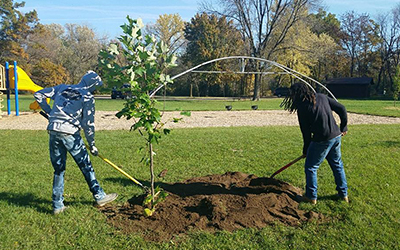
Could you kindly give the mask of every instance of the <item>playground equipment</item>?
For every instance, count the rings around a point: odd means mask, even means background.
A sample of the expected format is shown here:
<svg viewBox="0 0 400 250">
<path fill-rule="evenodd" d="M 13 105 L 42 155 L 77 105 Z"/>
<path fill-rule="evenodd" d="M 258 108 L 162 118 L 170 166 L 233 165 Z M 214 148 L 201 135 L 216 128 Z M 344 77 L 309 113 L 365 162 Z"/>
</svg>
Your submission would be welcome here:
<svg viewBox="0 0 400 250">
<path fill-rule="evenodd" d="M 5 70 L 4 66 L 0 65 L 0 118 L 2 118 L 2 109 L 4 106 L 2 102 L 5 100 L 2 98 L 3 94 L 2 90 L 6 90 L 5 75 Z"/>
<path fill-rule="evenodd" d="M 16 62 L 11 66 L 7 61 L 5 67 L 1 66 L 0 69 L 0 117 L 1 115 L 1 107 L 3 106 L 1 102 L 2 100 L 1 96 L 2 94 L 2 90 L 7 92 L 7 104 L 8 116 L 11 112 L 10 97 L 10 93 L 13 88 L 15 92 L 15 102 L 16 116 L 20 116 L 19 115 L 18 92 L 19 90 L 32 92 L 33 93 L 39 90 L 43 89 L 43 88 L 35 84 L 27 74 L 22 68 L 18 67 Z M 29 108 L 34 111 L 39 110 L 40 108 L 39 104 L 35 101 L 30 104 Z"/>
<path fill-rule="evenodd" d="M 17 82 L 18 90 L 29 91 L 33 93 L 34 93 L 42 89 L 44 89 L 43 88 L 35 84 L 27 74 L 24 70 L 17 66 L 17 71 L 13 70 L 10 71 L 10 87 L 11 89 L 15 88 L 15 82 Z M 40 108 L 39 104 L 35 101 L 30 104 L 29 108 L 32 110 L 39 110 Z M 17 81 L 15 81 L 15 72 L 17 72 Z M 14 65 L 9 68 L 14 69 Z"/>
</svg>

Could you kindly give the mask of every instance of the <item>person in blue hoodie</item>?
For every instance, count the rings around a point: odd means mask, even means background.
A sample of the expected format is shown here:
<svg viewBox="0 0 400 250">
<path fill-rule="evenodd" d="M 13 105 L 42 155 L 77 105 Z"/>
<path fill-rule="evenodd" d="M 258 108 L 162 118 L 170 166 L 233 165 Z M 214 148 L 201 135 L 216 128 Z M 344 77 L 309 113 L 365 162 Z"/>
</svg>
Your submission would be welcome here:
<svg viewBox="0 0 400 250">
<path fill-rule="evenodd" d="M 283 101 L 281 105 L 286 110 L 292 113 L 297 112 L 298 119 L 303 138 L 303 154 L 306 158 L 305 164 L 306 186 L 305 195 L 301 197 L 301 201 L 309 202 L 313 204 L 317 204 L 317 170 L 322 162 L 327 159 L 333 173 L 339 198 L 349 203 L 347 191 L 348 187 L 341 154 L 341 137 L 347 134 L 347 112 L 344 106 L 335 100 L 323 94 L 315 93 L 310 87 L 303 83 L 295 83 L 290 88 L 290 93 Z M 338 126 L 333 116 L 332 111 L 338 114 L 340 121 L 340 126 Z"/>
<path fill-rule="evenodd" d="M 95 107 L 95 102 L 93 94 L 95 89 L 103 84 L 99 75 L 93 71 L 88 71 L 76 85 L 67 85 L 63 84 L 37 91 L 34 96 L 40 107 L 49 115 L 49 122 L 47 128 L 50 137 L 49 142 L 50 157 L 54 170 L 52 199 L 53 209 L 53 214 L 58 214 L 62 212 L 67 208 L 64 204 L 64 176 L 66 169 L 66 164 L 67 152 L 69 152 L 82 172 L 97 205 L 102 206 L 115 200 L 118 196 L 116 193 L 106 194 L 96 179 L 93 167 L 83 140 L 80 133 L 82 128 L 91 152 L 94 156 L 98 156 L 98 150 L 95 145 L 95 127 L 94 123 Z M 53 107 L 50 107 L 46 100 L 48 98 L 54 100 Z"/>
</svg>

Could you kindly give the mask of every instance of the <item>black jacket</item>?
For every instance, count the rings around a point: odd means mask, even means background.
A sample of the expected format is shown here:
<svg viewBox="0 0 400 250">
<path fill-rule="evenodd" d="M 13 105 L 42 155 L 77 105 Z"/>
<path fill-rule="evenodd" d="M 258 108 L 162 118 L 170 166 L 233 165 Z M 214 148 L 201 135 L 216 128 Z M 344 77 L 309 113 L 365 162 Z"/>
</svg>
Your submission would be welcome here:
<svg viewBox="0 0 400 250">
<path fill-rule="evenodd" d="M 303 137 L 304 144 L 303 149 L 303 154 L 306 154 L 311 141 L 319 142 L 329 140 L 338 136 L 343 132 L 347 131 L 347 112 L 344 106 L 333 99 L 322 94 L 316 93 L 316 102 L 314 106 L 313 103 L 304 102 L 298 107 L 297 111 L 300 127 Z M 332 111 L 338 114 L 340 118 L 340 129 L 338 126 L 333 116 Z"/>
</svg>

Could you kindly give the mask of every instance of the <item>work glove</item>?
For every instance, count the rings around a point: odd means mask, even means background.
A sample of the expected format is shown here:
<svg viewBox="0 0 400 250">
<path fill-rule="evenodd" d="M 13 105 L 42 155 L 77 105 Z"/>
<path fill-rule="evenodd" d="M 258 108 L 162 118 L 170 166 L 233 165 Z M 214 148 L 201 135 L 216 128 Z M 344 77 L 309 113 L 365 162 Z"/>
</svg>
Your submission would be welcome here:
<svg viewBox="0 0 400 250">
<path fill-rule="evenodd" d="M 90 151 L 92 155 L 97 156 L 98 156 L 99 153 L 97 147 L 93 146 L 91 146 Z"/>
</svg>

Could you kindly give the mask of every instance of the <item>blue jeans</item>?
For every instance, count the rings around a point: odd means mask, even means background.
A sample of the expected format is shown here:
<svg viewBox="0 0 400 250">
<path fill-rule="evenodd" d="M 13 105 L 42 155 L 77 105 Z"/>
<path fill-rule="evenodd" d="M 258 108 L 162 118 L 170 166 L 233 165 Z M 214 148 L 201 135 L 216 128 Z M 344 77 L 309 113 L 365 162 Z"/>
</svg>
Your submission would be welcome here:
<svg viewBox="0 0 400 250">
<path fill-rule="evenodd" d="M 87 151 L 82 138 L 79 133 L 72 135 L 51 131 L 49 131 L 50 137 L 49 143 L 50 157 L 54 169 L 53 188 L 52 198 L 54 210 L 62 208 L 64 199 L 63 195 L 64 191 L 64 177 L 66 166 L 67 153 L 68 151 L 79 167 L 84 177 L 95 200 L 100 200 L 105 197 L 105 193 L 98 183 Z"/>
<path fill-rule="evenodd" d="M 346 177 L 341 156 L 341 136 L 337 137 L 327 141 L 317 142 L 311 142 L 307 152 L 307 157 L 305 163 L 306 187 L 306 191 L 305 196 L 311 199 L 317 199 L 317 171 L 320 165 L 323 161 L 326 158 L 333 172 L 334 177 L 336 185 L 336 189 L 340 197 L 344 197 L 347 196 L 347 184 Z"/>
</svg>

